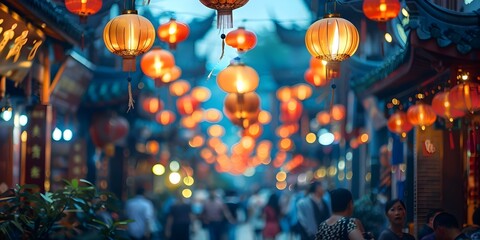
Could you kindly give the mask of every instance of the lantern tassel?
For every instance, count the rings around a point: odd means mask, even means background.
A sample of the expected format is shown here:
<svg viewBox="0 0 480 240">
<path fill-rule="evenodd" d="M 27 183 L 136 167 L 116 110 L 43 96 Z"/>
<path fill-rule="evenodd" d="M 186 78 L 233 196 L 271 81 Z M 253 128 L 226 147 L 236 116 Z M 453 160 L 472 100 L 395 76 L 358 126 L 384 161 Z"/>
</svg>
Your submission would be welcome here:
<svg viewBox="0 0 480 240">
<path fill-rule="evenodd" d="M 131 77 L 128 77 L 128 106 L 127 112 L 128 112 L 132 109 L 134 109 L 134 102 L 132 92 L 131 81 Z"/>
<path fill-rule="evenodd" d="M 213 73 L 213 72 L 219 64 L 222 59 L 224 56 L 225 45 L 225 41 L 226 35 L 222 33 L 221 36 L 221 55 L 218 61 L 214 66 L 210 72 L 207 77 L 207 80 L 210 79 Z"/>
</svg>

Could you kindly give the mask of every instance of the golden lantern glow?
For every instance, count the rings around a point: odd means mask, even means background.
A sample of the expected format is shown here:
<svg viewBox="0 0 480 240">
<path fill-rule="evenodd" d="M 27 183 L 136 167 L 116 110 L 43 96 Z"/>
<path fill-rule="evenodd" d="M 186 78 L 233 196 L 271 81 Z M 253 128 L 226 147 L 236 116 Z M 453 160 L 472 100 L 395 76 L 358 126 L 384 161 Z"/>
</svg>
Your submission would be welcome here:
<svg viewBox="0 0 480 240">
<path fill-rule="evenodd" d="M 204 116 L 205 121 L 212 123 L 216 123 L 220 121 L 222 119 L 223 115 L 218 109 L 211 108 L 206 110 Z"/>
<path fill-rule="evenodd" d="M 224 136 L 225 130 L 223 126 L 216 124 L 211 126 L 207 129 L 208 134 L 212 137 L 217 138 Z"/>
<path fill-rule="evenodd" d="M 184 95 L 186 96 L 183 96 L 178 99 L 177 100 L 176 104 L 178 112 L 182 115 L 191 115 L 194 111 L 198 109 L 199 105 L 199 102 L 195 99 L 189 95 Z"/>
<path fill-rule="evenodd" d="M 206 87 L 196 86 L 198 87 L 194 87 L 191 92 L 192 97 L 196 99 L 197 101 L 202 102 L 206 102 L 209 98 L 210 100 L 211 95 L 211 91 L 207 88 Z"/>
<path fill-rule="evenodd" d="M 195 135 L 194 137 L 189 140 L 189 146 L 193 148 L 197 148 L 203 146 L 203 145 L 205 141 L 204 137 L 200 135 Z"/>
<path fill-rule="evenodd" d="M 267 111 L 265 110 L 261 110 L 259 114 L 258 115 L 258 122 L 265 125 L 266 124 L 270 123 L 270 122 L 272 118 L 271 114 Z"/>
<path fill-rule="evenodd" d="M 245 28 L 243 27 L 239 27 L 238 29 L 230 32 L 226 35 L 225 42 L 228 45 L 236 49 L 237 49 L 238 52 L 242 53 L 248 51 L 252 49 L 256 46 L 257 41 L 257 37 L 256 36 L 253 32 L 245 30 Z"/>
<path fill-rule="evenodd" d="M 325 111 L 322 111 L 317 113 L 316 118 L 317 122 L 321 125 L 328 125 L 331 121 L 331 117 L 329 113 Z"/>
<path fill-rule="evenodd" d="M 249 136 L 243 136 L 240 140 L 240 142 L 239 142 L 243 149 L 244 149 L 248 152 L 250 152 L 254 149 L 255 145 L 255 139 L 253 137 Z"/>
<path fill-rule="evenodd" d="M 465 113 L 464 111 L 458 110 L 453 108 L 451 103 L 449 100 L 449 93 L 448 91 L 446 92 L 440 92 L 436 94 L 432 100 L 432 107 L 435 112 L 437 115 L 446 119 L 451 122 L 456 118 L 462 117 L 466 114 Z"/>
<path fill-rule="evenodd" d="M 436 116 L 435 112 L 431 106 L 426 104 L 420 103 L 418 103 L 408 108 L 407 113 L 407 117 L 410 123 L 413 125 L 419 126 L 424 130 L 426 126 L 429 126 L 433 124 L 436 120 Z"/>
<path fill-rule="evenodd" d="M 255 123 L 247 127 L 244 132 L 244 135 L 254 137 L 252 138 L 256 138 L 260 137 L 263 132 L 262 124 L 261 126 L 259 123 Z"/>
<path fill-rule="evenodd" d="M 165 70 L 165 71 L 162 77 L 158 79 L 155 79 L 155 83 L 156 87 L 160 87 L 164 85 L 172 82 L 180 78 L 180 77 L 182 73 L 181 69 L 177 66 L 175 66 L 173 67 Z"/>
<path fill-rule="evenodd" d="M 258 95 L 254 92 L 250 92 L 243 94 L 228 94 L 225 99 L 224 104 L 224 112 L 227 117 L 236 125 L 246 128 L 250 125 L 258 121 L 258 116 L 260 104 L 260 100 Z"/>
<path fill-rule="evenodd" d="M 387 125 L 388 128 L 391 132 L 399 134 L 404 135 L 412 129 L 413 127 L 408 120 L 406 113 L 405 113 L 401 111 L 397 111 L 396 113 L 392 114 L 388 120 Z"/>
<path fill-rule="evenodd" d="M 321 59 L 330 62 L 339 62 L 347 59 L 355 53 L 359 44 L 359 35 L 355 26 L 347 20 L 339 17 L 339 15 L 332 14 L 326 16 L 322 19 L 317 21 L 310 26 L 307 31 L 305 37 L 305 42 L 307 49 L 313 57 Z"/>
<path fill-rule="evenodd" d="M 399 0 L 363 0 L 363 11 L 366 17 L 374 21 L 381 22 L 385 22 L 397 17 L 400 11 L 401 7 Z"/>
<path fill-rule="evenodd" d="M 80 19 L 83 23 L 85 21 L 87 16 L 95 14 L 102 8 L 102 0 L 65 0 L 65 6 L 68 11 L 80 16 Z"/>
<path fill-rule="evenodd" d="M 192 119 L 192 116 L 183 116 L 180 120 L 180 125 L 183 127 L 187 129 L 193 129 L 197 127 L 198 123 Z"/>
<path fill-rule="evenodd" d="M 146 18 L 137 14 L 137 10 L 127 10 L 120 15 L 114 18 L 107 23 L 104 29 L 103 38 L 106 46 L 109 51 L 123 58 L 123 71 L 136 71 L 135 57 L 148 51 L 153 45 L 155 38 L 155 30 L 151 22 Z"/>
<path fill-rule="evenodd" d="M 310 68 L 305 71 L 304 76 L 305 81 L 314 86 L 318 88 L 319 87 L 323 87 L 327 85 L 328 85 L 329 81 L 324 72 L 323 75 L 321 71 L 315 71 Z"/>
<path fill-rule="evenodd" d="M 217 28 L 219 29 L 232 28 L 233 26 L 233 18 L 232 14 L 233 10 L 241 7 L 245 5 L 248 1 L 249 0 L 230 0 L 226 1 L 222 0 L 200 0 L 201 3 L 207 7 L 213 9 L 217 10 Z"/>
<path fill-rule="evenodd" d="M 147 76 L 155 80 L 160 78 L 170 69 L 175 66 L 175 60 L 173 55 L 169 51 L 156 47 L 144 54 L 141 59 L 140 66 L 143 73 Z"/>
<path fill-rule="evenodd" d="M 213 149 L 217 146 L 221 144 L 223 144 L 220 138 L 217 137 L 214 137 L 210 138 L 207 142 L 208 146 Z"/>
<path fill-rule="evenodd" d="M 279 149 L 280 149 L 284 151 L 289 151 L 293 149 L 294 145 L 293 141 L 291 139 L 287 138 L 284 138 L 280 140 L 278 144 Z"/>
<path fill-rule="evenodd" d="M 346 106 L 344 106 L 340 104 L 337 104 L 332 106 L 331 112 L 330 114 L 332 119 L 336 121 L 344 120 L 346 112 L 345 107 Z"/>
<path fill-rule="evenodd" d="M 169 48 L 172 49 L 176 49 L 177 43 L 185 40 L 188 36 L 190 31 L 188 26 L 184 23 L 176 21 L 176 19 L 172 18 L 171 17 L 170 21 L 164 24 L 160 25 L 157 31 L 158 36 L 160 40 L 169 44 Z"/>
<path fill-rule="evenodd" d="M 191 114 L 192 120 L 198 123 L 202 122 L 203 120 L 203 116 L 204 112 L 203 109 L 199 108 L 197 109 Z"/>
<path fill-rule="evenodd" d="M 153 140 L 146 142 L 146 149 L 148 153 L 153 154 L 157 154 L 159 152 L 160 146 L 158 142 Z"/>
<path fill-rule="evenodd" d="M 449 98 L 450 102 L 454 108 L 463 111 L 468 111 L 471 113 L 480 110 L 480 84 L 472 82 L 467 82 L 456 85 L 452 88 L 449 93 Z"/>
<path fill-rule="evenodd" d="M 176 118 L 175 114 L 171 111 L 167 110 L 163 110 L 163 111 L 158 112 L 155 117 L 156 120 L 159 124 L 164 125 L 168 125 L 172 123 L 176 120 Z"/>
<path fill-rule="evenodd" d="M 217 79 L 217 83 L 220 88 L 224 91 L 228 93 L 240 93 L 240 94 L 254 91 L 258 87 L 259 81 L 259 77 L 256 71 L 252 68 L 241 63 L 237 62 L 233 62 L 227 67 L 218 74 Z"/>
<path fill-rule="evenodd" d="M 292 89 L 288 86 L 283 86 L 285 87 L 280 87 L 276 92 L 276 96 L 278 100 L 282 102 L 286 102 L 293 98 L 293 96 Z"/>
<path fill-rule="evenodd" d="M 157 98 L 155 97 L 148 97 L 143 100 L 142 105 L 143 109 L 147 112 L 151 114 L 154 114 L 163 109 L 163 102 Z"/>
<path fill-rule="evenodd" d="M 293 99 L 290 99 L 290 100 L 286 102 L 282 102 L 280 106 L 280 120 L 285 123 L 290 123 L 295 122 L 299 120 L 302 114 L 303 110 L 303 106 L 301 102 L 297 100 Z"/>
<path fill-rule="evenodd" d="M 309 85 L 300 83 L 295 85 L 292 88 L 292 92 L 295 98 L 301 101 L 302 101 L 311 97 L 312 93 L 312 89 Z"/>
<path fill-rule="evenodd" d="M 185 80 L 180 80 L 173 82 L 169 87 L 169 91 L 171 95 L 179 97 L 182 96 L 190 90 L 190 86 L 191 87 L 189 82 Z"/>
<path fill-rule="evenodd" d="M 327 79 L 327 81 L 332 78 L 338 78 L 340 75 L 340 66 L 338 63 L 334 62 L 328 62 L 324 60 L 318 59 L 320 58 L 311 57 L 310 62 L 310 68 L 313 72 L 313 75 L 319 75 Z"/>
</svg>

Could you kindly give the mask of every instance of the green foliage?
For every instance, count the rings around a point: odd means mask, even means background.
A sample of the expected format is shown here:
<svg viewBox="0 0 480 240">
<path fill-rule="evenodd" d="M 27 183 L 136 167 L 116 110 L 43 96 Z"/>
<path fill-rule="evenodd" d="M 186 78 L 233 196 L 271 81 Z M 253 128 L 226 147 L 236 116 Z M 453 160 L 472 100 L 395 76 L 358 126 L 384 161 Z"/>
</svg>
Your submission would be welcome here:
<svg viewBox="0 0 480 240">
<path fill-rule="evenodd" d="M 51 192 L 40 193 L 37 186 L 33 185 L 18 185 L 14 188 L 0 195 L 0 239 L 72 239 L 79 238 L 83 235 L 94 232 L 98 239 L 121 239 L 121 230 L 130 221 L 102 221 L 99 216 L 99 211 L 116 211 L 114 203 L 119 201 L 112 193 L 106 192 L 99 192 L 93 184 L 85 180 L 74 179 L 66 182 L 64 188 Z"/>
<path fill-rule="evenodd" d="M 366 232 L 371 232 L 377 239 L 383 229 L 385 229 L 386 221 L 383 208 L 379 201 L 377 201 L 375 193 L 370 195 L 366 195 L 359 199 L 355 201 L 354 206 L 354 211 L 353 216 L 361 221 L 364 227 Z"/>
</svg>

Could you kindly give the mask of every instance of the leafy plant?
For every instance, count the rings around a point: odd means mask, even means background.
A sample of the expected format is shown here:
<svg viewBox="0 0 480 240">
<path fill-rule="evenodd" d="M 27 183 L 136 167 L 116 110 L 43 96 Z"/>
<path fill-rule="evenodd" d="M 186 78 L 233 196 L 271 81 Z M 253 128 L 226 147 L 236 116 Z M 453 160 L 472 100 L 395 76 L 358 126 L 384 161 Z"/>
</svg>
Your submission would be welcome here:
<svg viewBox="0 0 480 240">
<path fill-rule="evenodd" d="M 122 229 L 129 221 L 114 221 L 102 220 L 100 217 L 102 211 L 116 211 L 114 203 L 119 200 L 112 193 L 106 192 L 99 192 L 93 184 L 85 180 L 74 179 L 70 181 L 65 181 L 65 187 L 55 191 L 42 193 L 38 191 L 38 186 L 34 185 L 18 185 L 14 188 L 9 190 L 0 196 L 0 239 L 69 239 L 89 234 L 94 230 L 96 237 L 102 239 L 122 239 Z"/>
</svg>

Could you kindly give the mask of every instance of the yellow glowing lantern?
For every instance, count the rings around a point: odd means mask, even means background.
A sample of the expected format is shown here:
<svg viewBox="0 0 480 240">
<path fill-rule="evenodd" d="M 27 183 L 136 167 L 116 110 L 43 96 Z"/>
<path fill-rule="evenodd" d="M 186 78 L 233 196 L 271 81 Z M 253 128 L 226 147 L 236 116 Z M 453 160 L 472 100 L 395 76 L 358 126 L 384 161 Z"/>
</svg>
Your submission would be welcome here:
<svg viewBox="0 0 480 240">
<path fill-rule="evenodd" d="M 218 138 L 223 136 L 225 132 L 225 130 L 223 126 L 217 124 L 210 126 L 207 130 L 208 134 L 212 137 Z"/>
<path fill-rule="evenodd" d="M 192 88 L 191 94 L 193 98 L 197 99 L 197 101 L 202 102 L 206 102 L 209 98 L 210 100 L 211 92 L 208 88 L 199 86 Z"/>
<path fill-rule="evenodd" d="M 235 124 L 244 128 L 258 121 L 258 116 L 260 104 L 260 100 L 258 95 L 254 92 L 251 92 L 243 94 L 228 94 L 225 100 L 224 107 L 224 111 L 227 117 Z"/>
<path fill-rule="evenodd" d="M 184 23 L 176 21 L 176 19 L 172 18 L 171 17 L 170 21 L 164 24 L 160 25 L 157 32 L 160 39 L 161 40 L 168 43 L 170 49 L 176 49 L 176 47 L 177 43 L 183 41 L 188 37 L 190 30 L 188 26 Z"/>
<path fill-rule="evenodd" d="M 185 80 L 178 80 L 174 82 L 169 86 L 169 91 L 171 95 L 179 97 L 182 96 L 190 90 L 190 86 L 191 87 L 189 82 Z"/>
<path fill-rule="evenodd" d="M 265 110 L 261 110 L 259 114 L 258 115 L 258 122 L 265 125 L 266 124 L 270 123 L 270 122 L 272 118 L 271 114 L 267 111 Z"/>
<path fill-rule="evenodd" d="M 217 83 L 220 88 L 224 91 L 228 93 L 240 93 L 240 94 L 254 91 L 258 87 L 259 81 L 259 77 L 256 71 L 252 68 L 244 64 L 237 61 L 234 61 L 226 68 L 219 73 L 217 77 Z"/>
<path fill-rule="evenodd" d="M 302 101 L 309 98 L 312 94 L 312 89 L 309 85 L 300 83 L 293 86 L 292 91 L 294 97 Z"/>
<path fill-rule="evenodd" d="M 423 103 L 417 103 L 417 104 L 410 107 L 407 111 L 407 117 L 409 121 L 412 125 L 420 126 L 423 131 L 427 125 L 428 126 L 429 126 L 433 124 L 436 120 L 436 116 L 435 112 L 431 106 Z"/>
<path fill-rule="evenodd" d="M 313 57 L 327 61 L 338 62 L 345 60 L 352 56 L 356 51 L 359 45 L 359 36 L 358 31 L 352 23 L 336 14 L 329 14 L 322 19 L 317 21 L 310 26 L 307 31 L 305 37 L 305 42 L 307 49 Z"/>
<path fill-rule="evenodd" d="M 276 93 L 277 99 L 282 102 L 286 102 L 293 98 L 293 94 L 291 88 L 289 86 L 285 86 L 278 89 Z"/>
</svg>

